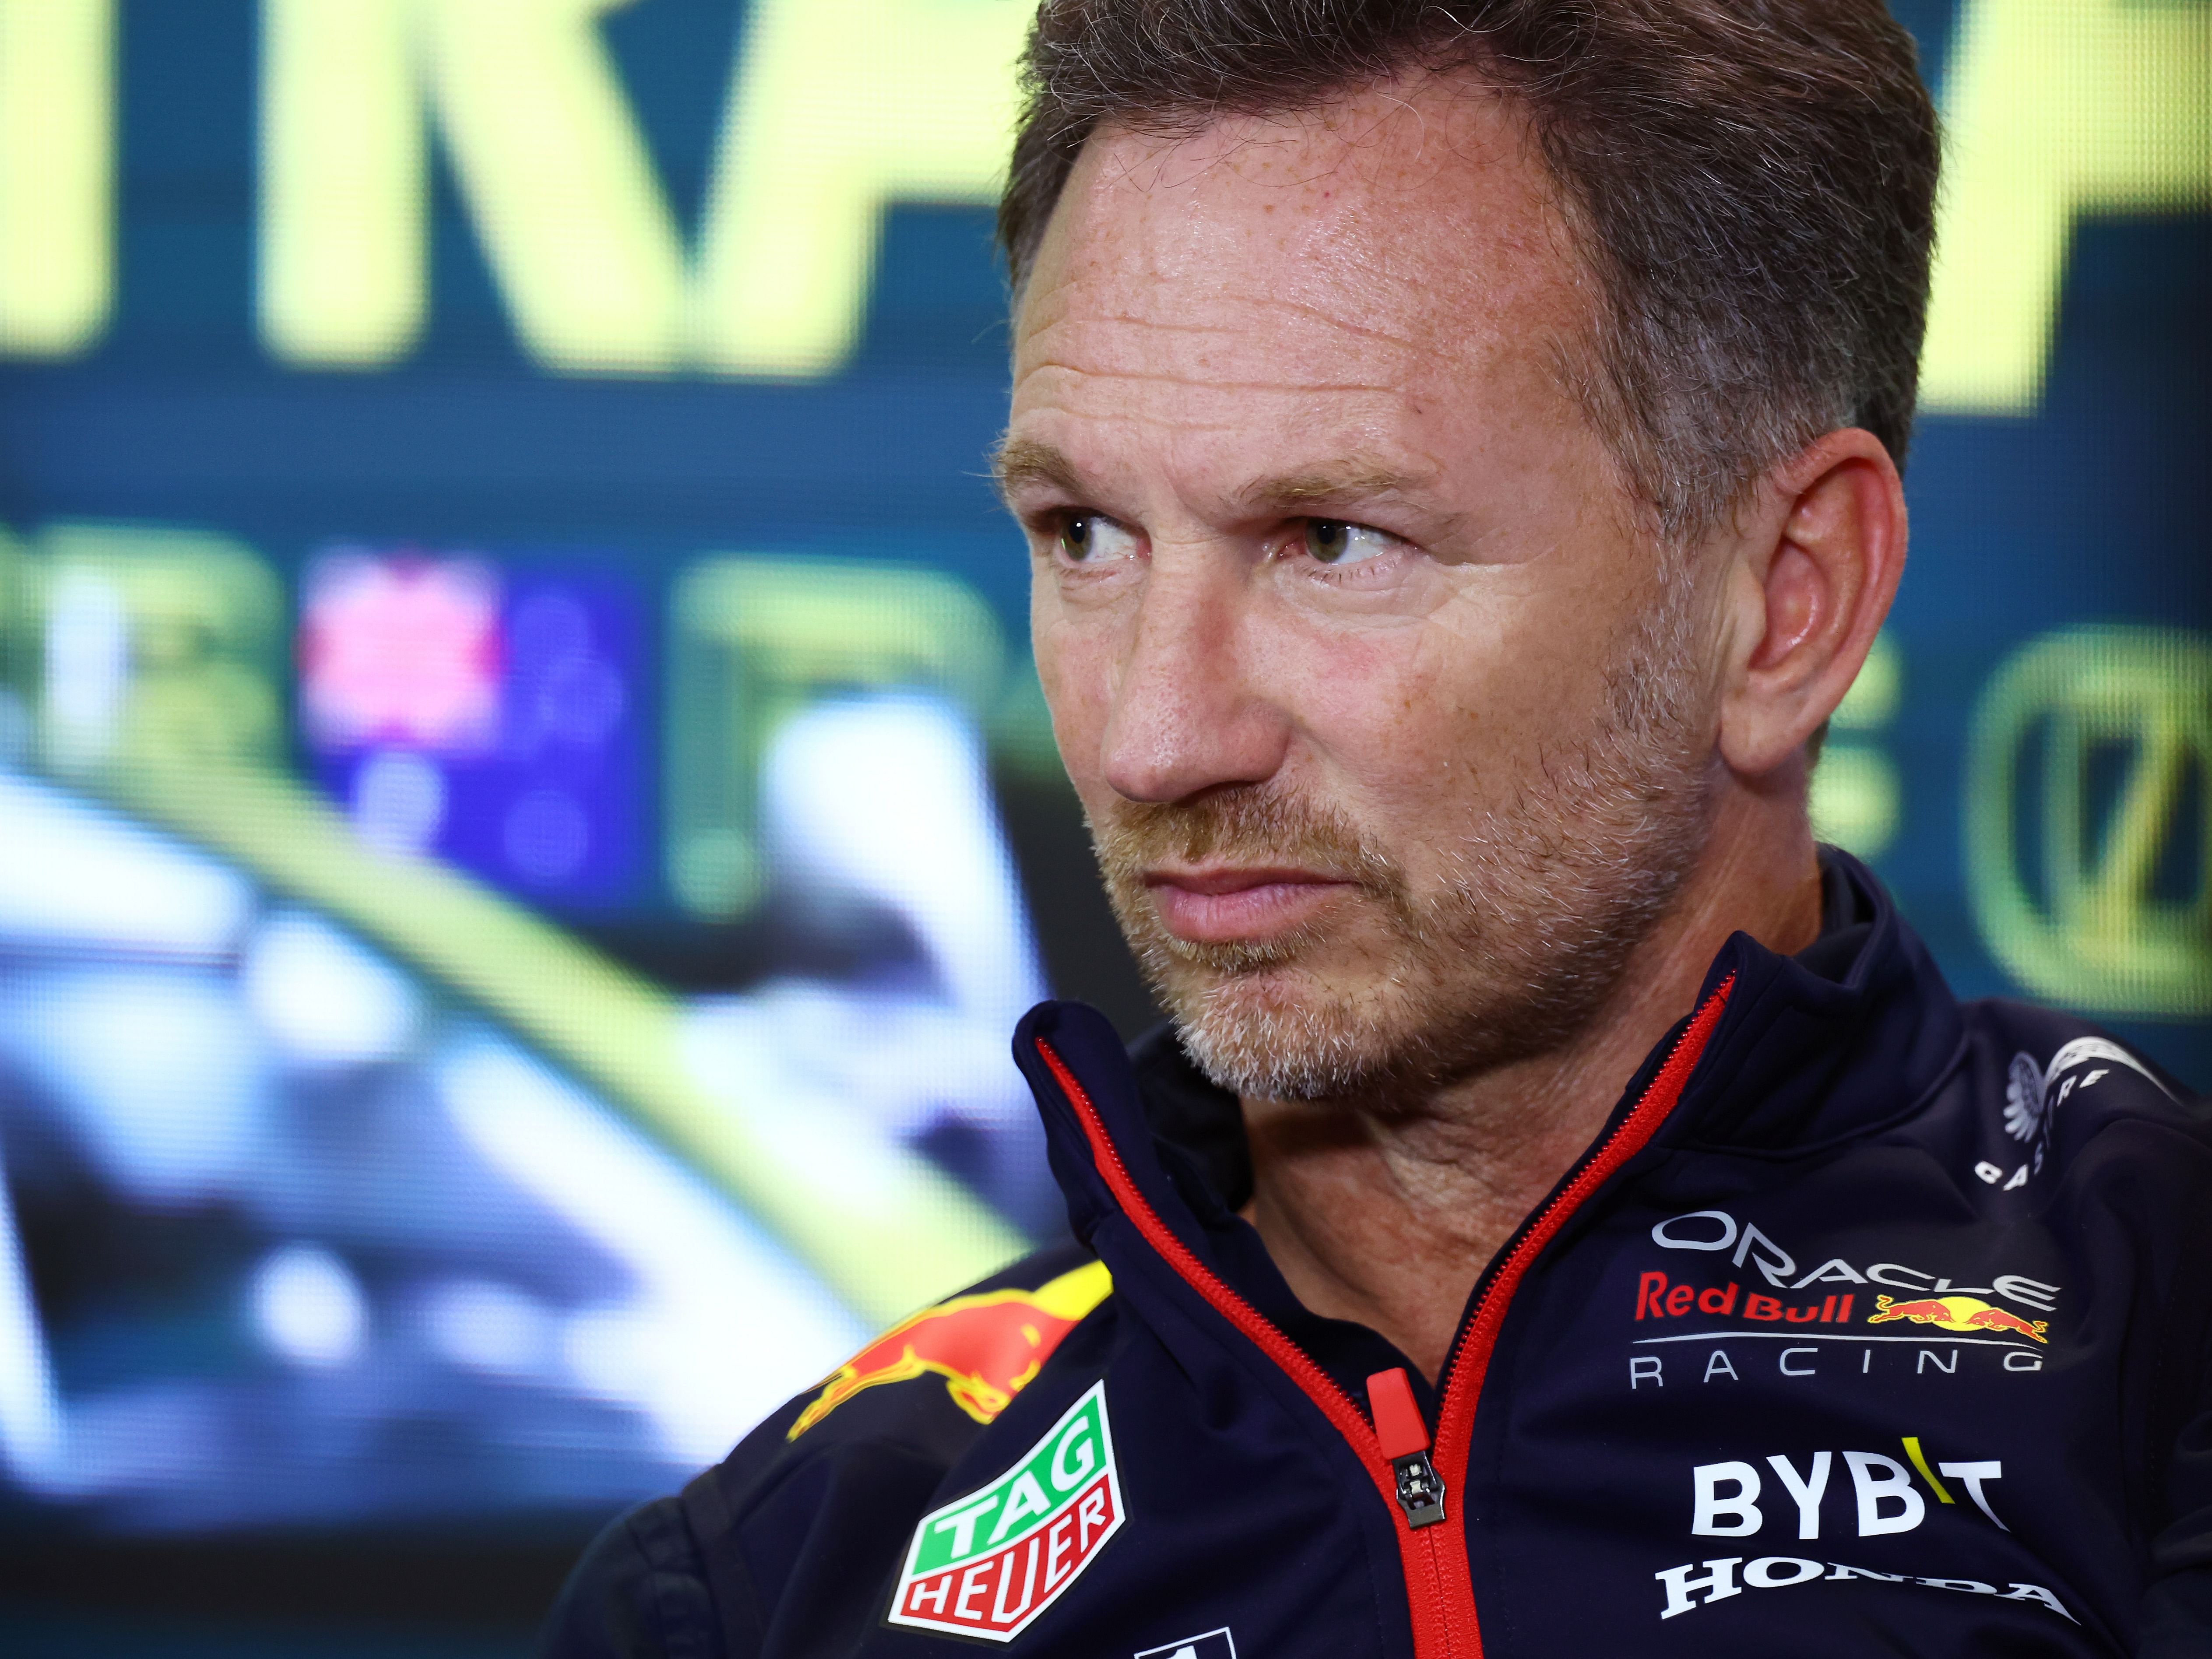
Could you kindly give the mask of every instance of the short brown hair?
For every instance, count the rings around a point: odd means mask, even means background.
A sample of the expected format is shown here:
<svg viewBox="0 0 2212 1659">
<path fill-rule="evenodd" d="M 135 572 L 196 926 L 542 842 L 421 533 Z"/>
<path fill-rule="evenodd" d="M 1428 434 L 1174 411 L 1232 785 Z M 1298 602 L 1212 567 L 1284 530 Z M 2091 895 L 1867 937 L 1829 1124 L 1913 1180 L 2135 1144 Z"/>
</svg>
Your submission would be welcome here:
<svg viewBox="0 0 2212 1659">
<path fill-rule="evenodd" d="M 1831 428 L 1864 426 L 1902 463 L 1911 429 L 1926 307 L 1938 160 L 1938 125 L 1910 37 L 1880 0 L 1042 0 L 1024 61 L 1025 101 L 998 224 L 1018 297 L 1053 210 L 1085 142 L 1103 125 L 1174 134 L 1227 115 L 1285 115 L 1409 72 L 1472 72 L 1519 100 L 1605 298 L 1590 373 L 1576 376 L 1583 397 L 1636 489 L 1670 538 L 1686 538 L 1719 522 L 1760 473 Z"/>
</svg>

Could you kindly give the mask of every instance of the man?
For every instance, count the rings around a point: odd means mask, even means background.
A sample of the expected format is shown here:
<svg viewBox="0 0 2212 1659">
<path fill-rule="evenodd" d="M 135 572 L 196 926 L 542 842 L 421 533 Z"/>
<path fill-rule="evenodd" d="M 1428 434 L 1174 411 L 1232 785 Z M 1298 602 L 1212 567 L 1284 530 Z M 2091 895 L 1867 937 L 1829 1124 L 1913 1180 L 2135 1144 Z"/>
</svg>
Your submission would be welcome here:
<svg viewBox="0 0 2212 1659">
<path fill-rule="evenodd" d="M 977 1638 L 1038 1653 L 1218 1659 L 1306 1655 L 2212 1653 L 2212 1417 L 2206 1416 L 2212 1128 L 2169 1079 L 2070 1018 L 2011 1005 L 1960 1006 L 1869 874 L 1811 839 L 1805 795 L 1820 734 L 1882 624 L 1905 558 L 1904 454 L 1926 289 L 1936 139 L 1907 38 L 1875 0 L 1046 0 L 1002 222 L 1018 295 L 1013 405 L 999 473 L 1033 552 L 1035 656 L 1116 909 L 1174 1024 L 1127 1056 L 1094 1013 L 1046 1004 L 1018 1032 L 1077 1239 L 908 1322 L 759 1428 L 719 1468 L 609 1530 L 570 1583 L 549 1638 L 558 1654 L 921 1656 Z"/>
</svg>

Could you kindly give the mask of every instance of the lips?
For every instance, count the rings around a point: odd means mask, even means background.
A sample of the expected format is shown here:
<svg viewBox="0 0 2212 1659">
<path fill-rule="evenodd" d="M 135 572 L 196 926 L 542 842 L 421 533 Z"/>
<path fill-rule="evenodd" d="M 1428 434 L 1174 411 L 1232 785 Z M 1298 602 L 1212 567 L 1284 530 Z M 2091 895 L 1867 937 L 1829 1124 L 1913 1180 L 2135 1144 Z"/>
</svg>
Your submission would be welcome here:
<svg viewBox="0 0 2212 1659">
<path fill-rule="evenodd" d="M 1346 890 L 1352 884 L 1316 872 L 1276 868 L 1214 868 L 1188 871 L 1153 871 L 1144 878 L 1164 926 L 1177 937 L 1193 944 L 1262 943 L 1305 925 L 1319 910 Z"/>
</svg>

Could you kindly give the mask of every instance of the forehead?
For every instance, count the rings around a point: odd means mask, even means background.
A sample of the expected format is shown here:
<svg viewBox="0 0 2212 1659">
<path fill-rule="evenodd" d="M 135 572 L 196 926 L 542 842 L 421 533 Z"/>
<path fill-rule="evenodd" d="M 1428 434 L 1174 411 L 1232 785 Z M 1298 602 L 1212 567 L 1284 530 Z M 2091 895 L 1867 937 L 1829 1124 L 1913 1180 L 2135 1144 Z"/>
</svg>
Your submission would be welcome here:
<svg viewBox="0 0 2212 1659">
<path fill-rule="evenodd" d="M 1383 420 L 1428 404 L 1555 398 L 1559 347 L 1581 339 L 1591 311 L 1587 280 L 1553 188 L 1518 108 L 1510 100 L 1463 77 L 1431 77 L 1362 90 L 1311 111 L 1276 118 L 1231 118 L 1179 136 L 1103 129 L 1079 155 L 1040 248 L 1018 324 L 1016 422 L 1026 405 L 1105 403 L 1194 428 L 1263 418 L 1267 403 L 1328 398 L 1340 418 Z"/>
</svg>

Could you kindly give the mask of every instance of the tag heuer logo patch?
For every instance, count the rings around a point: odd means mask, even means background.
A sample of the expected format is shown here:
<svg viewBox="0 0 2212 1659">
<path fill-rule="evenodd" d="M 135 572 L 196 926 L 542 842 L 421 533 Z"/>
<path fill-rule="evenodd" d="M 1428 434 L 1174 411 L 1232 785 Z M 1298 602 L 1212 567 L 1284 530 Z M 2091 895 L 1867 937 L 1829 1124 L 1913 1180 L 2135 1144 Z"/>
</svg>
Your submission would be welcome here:
<svg viewBox="0 0 2212 1659">
<path fill-rule="evenodd" d="M 926 1515 L 915 1528 L 889 1616 L 891 1623 L 1004 1642 L 1012 1640 L 1059 1597 L 1091 1563 L 1124 1520 L 1102 1380 L 1091 1387 L 1014 1466 L 990 1485 Z"/>
</svg>

